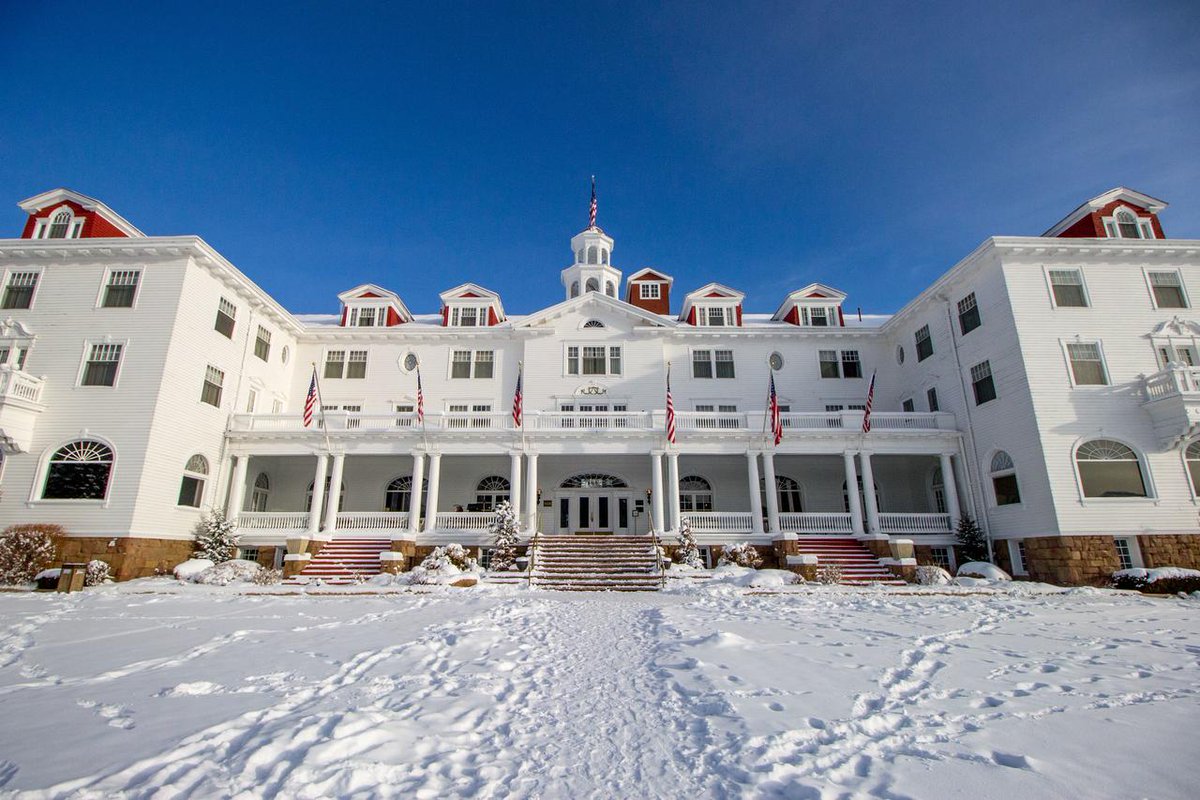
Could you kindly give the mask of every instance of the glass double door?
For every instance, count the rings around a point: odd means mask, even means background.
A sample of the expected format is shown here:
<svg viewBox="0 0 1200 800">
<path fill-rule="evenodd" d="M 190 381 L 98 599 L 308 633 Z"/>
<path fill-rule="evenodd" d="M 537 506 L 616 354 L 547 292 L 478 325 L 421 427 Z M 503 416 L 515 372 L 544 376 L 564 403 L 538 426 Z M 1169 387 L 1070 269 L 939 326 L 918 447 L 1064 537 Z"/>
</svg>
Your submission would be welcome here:
<svg viewBox="0 0 1200 800">
<path fill-rule="evenodd" d="M 627 491 L 560 491 L 557 497 L 558 529 L 559 533 L 628 533 L 631 529 L 632 492 Z"/>
</svg>

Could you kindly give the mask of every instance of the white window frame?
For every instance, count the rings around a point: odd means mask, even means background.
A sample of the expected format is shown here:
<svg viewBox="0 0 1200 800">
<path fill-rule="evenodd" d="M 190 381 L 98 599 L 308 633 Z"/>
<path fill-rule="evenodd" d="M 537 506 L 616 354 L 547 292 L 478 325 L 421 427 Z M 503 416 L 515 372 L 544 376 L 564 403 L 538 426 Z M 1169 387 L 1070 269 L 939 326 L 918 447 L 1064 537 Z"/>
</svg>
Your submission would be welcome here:
<svg viewBox="0 0 1200 800">
<path fill-rule="evenodd" d="M 1151 219 L 1141 216 L 1133 208 L 1123 205 L 1114 208 L 1111 215 L 1101 218 L 1107 238 L 1146 240 L 1156 238 Z M 1134 217 L 1139 233 L 1138 237 L 1127 237 L 1121 234 L 1117 215 L 1122 211 L 1126 211 Z"/>
<path fill-rule="evenodd" d="M 138 306 L 145 270 L 141 267 L 128 267 L 110 266 L 104 272 L 96 298 L 95 308 L 110 311 L 135 310 Z M 104 301 L 112 276 L 117 273 L 137 273 L 137 280 L 135 285 L 133 299 L 130 306 L 104 306 Z"/>
<path fill-rule="evenodd" d="M 455 327 L 474 328 L 489 327 L 489 312 L 492 308 L 491 304 L 465 303 L 459 304 L 448 304 L 448 318 L 447 323 L 448 327 Z M 476 321 L 474 325 L 461 325 L 461 311 L 471 309 L 476 313 Z"/>
<path fill-rule="evenodd" d="M 1024 507 L 1024 496 L 1021 483 L 1015 461 L 1009 451 L 998 447 L 989 454 L 987 462 L 987 475 L 988 493 L 991 507 L 996 509 L 1019 508 Z M 995 487 L 995 478 L 1011 476 L 1016 480 L 1019 501 L 1015 503 L 999 504 Z M 999 452 L 1004 452 L 1012 463 L 1012 467 L 998 470 L 992 470 L 992 463 Z"/>
<path fill-rule="evenodd" d="M 187 465 L 191 458 L 198 455 L 204 458 L 207 469 L 211 470 L 211 460 L 202 453 L 194 453 L 185 463 L 180 475 L 179 489 L 182 489 L 182 482 L 184 478 L 191 478 L 199 481 L 200 487 L 198 502 L 195 506 L 179 503 L 179 494 L 177 490 L 175 507 L 182 511 L 198 512 L 205 507 L 205 501 L 209 492 L 210 474 L 191 471 L 187 470 Z"/>
<path fill-rule="evenodd" d="M 1060 347 L 1065 361 L 1069 384 L 1073 388 L 1084 390 L 1095 389 L 1109 389 L 1113 384 L 1111 373 L 1107 365 L 1106 354 L 1101 340 L 1065 339 L 1060 339 Z M 1096 347 L 1099 354 L 1099 359 L 1106 383 L 1098 384 L 1079 384 L 1075 375 L 1070 350 L 1070 345 L 1092 345 Z"/>
<path fill-rule="evenodd" d="M 237 332 L 237 305 L 222 295 L 218 302 L 218 310 L 214 318 L 213 326 L 213 330 L 232 341 Z M 232 320 L 232 325 L 229 333 L 227 336 L 221 329 L 217 327 L 217 323 L 223 314 Z M 226 305 L 232 312 L 226 311 Z"/>
<path fill-rule="evenodd" d="M 1044 278 L 1052 309 L 1087 309 L 1092 308 L 1092 300 L 1088 289 L 1087 280 L 1081 267 L 1055 266 L 1045 266 L 1044 271 Z M 1073 272 L 1079 277 L 1081 290 L 1085 305 L 1081 306 L 1060 306 L 1055 295 L 1052 277 L 1052 272 Z"/>
<path fill-rule="evenodd" d="M 1127 546 L 1129 558 L 1131 563 L 1129 567 L 1124 567 L 1119 565 L 1119 569 L 1136 569 L 1144 567 L 1144 561 L 1140 549 L 1140 545 L 1136 536 L 1113 536 L 1114 549 L 1118 554 L 1118 564 L 1120 559 L 1119 550 L 1117 547 L 1117 542 L 1124 542 Z"/>
<path fill-rule="evenodd" d="M 359 349 L 351 349 L 347 348 L 346 355 L 343 379 L 348 380 L 364 380 L 368 378 L 368 364 L 370 359 L 369 352 L 369 348 Z M 349 376 L 351 363 L 357 364 L 359 363 L 363 364 L 363 374 L 360 376 Z M 361 354 L 361 358 L 354 357 Z"/>
<path fill-rule="evenodd" d="M 348 352 L 348 346 L 339 346 L 337 347 L 326 347 L 322 352 L 322 357 L 319 370 L 320 380 L 341 380 L 345 378 L 346 367 Z M 329 355 L 334 352 L 339 352 L 343 355 L 340 361 L 341 367 L 340 374 L 336 376 L 329 376 L 326 371 L 329 360 Z"/>
<path fill-rule="evenodd" d="M 712 302 L 712 299 L 707 299 L 705 303 L 695 304 L 691 307 L 695 310 L 696 327 L 737 327 L 737 302 Z M 723 324 L 718 326 L 709 325 L 709 309 L 722 309 Z"/>
<path fill-rule="evenodd" d="M 38 505 L 92 506 L 105 508 L 109 506 L 115 490 L 115 484 L 120 455 L 117 447 L 105 437 L 89 433 L 65 437 L 52 444 L 43 451 L 39 459 L 35 478 L 31 486 L 27 503 L 31 506 Z M 95 499 L 42 498 L 49 469 L 50 461 L 54 454 L 67 445 L 80 440 L 90 440 L 98 442 L 108 447 L 112 456 L 104 498 Z"/>
<path fill-rule="evenodd" d="M 366 328 L 379 327 L 386 327 L 388 305 L 356 305 L 348 307 L 348 315 L 346 327 L 362 327 Z M 372 324 L 368 326 L 361 325 L 359 324 L 361 312 L 365 310 L 371 310 L 374 315 Z"/>
<path fill-rule="evenodd" d="M 74 387 L 90 390 L 113 390 L 118 387 L 125 362 L 126 362 L 129 348 L 127 339 L 114 339 L 110 337 L 101 337 L 103 338 L 85 340 Z M 113 384 L 109 386 L 99 385 L 84 385 L 82 381 L 93 346 L 104 346 L 107 345 L 116 345 L 121 347 L 120 357 L 117 362 L 117 368 Z"/>
<path fill-rule="evenodd" d="M 1029 575 L 1027 563 L 1021 552 L 1021 546 L 1025 541 L 1021 539 L 1007 539 L 1010 562 L 1013 572 L 1013 576 L 1019 576 L 1024 577 Z"/>
<path fill-rule="evenodd" d="M 1125 440 L 1105 433 L 1099 433 L 1078 438 L 1069 449 L 1070 465 L 1077 488 L 1077 495 L 1081 505 L 1106 505 L 1126 503 L 1133 504 L 1157 504 L 1159 499 L 1153 475 L 1144 451 Z M 1078 450 L 1083 444 L 1100 439 L 1112 441 L 1131 449 L 1137 459 L 1147 494 L 1143 497 L 1087 497 L 1084 492 L 1077 457 Z"/>
<path fill-rule="evenodd" d="M 736 365 L 737 361 L 732 347 L 699 346 L 689 346 L 688 353 L 688 370 L 687 374 L 691 379 L 704 381 L 711 380 L 736 380 L 737 372 Z M 728 361 L 734 365 L 734 377 L 722 377 L 717 375 L 717 351 L 727 352 L 731 355 Z M 711 375 L 707 377 L 697 377 L 694 372 L 695 356 L 696 352 L 705 352 L 709 353 L 708 362 Z"/>
<path fill-rule="evenodd" d="M 5 270 L 3 283 L 0 287 L 0 303 L 3 299 L 3 295 L 7 292 L 13 274 L 27 274 L 32 273 L 37 275 L 28 307 L 23 309 L 18 308 L 10 309 L 0 309 L 0 314 L 6 314 L 11 311 L 34 310 L 36 306 L 44 275 L 44 270 L 38 266 L 29 268 L 10 268 Z"/>
<path fill-rule="evenodd" d="M 480 348 L 460 347 L 451 347 L 448 352 L 446 378 L 451 381 L 474 380 L 494 380 L 500 372 L 501 360 L 500 356 L 501 352 L 493 347 Z M 469 368 L 469 375 L 465 377 L 453 377 L 454 356 L 455 352 L 466 352 L 470 353 Z M 479 352 L 492 352 L 492 375 L 488 377 L 480 377 L 476 374 L 478 361 Z"/>
<path fill-rule="evenodd" d="M 637 282 L 639 289 L 639 299 L 648 300 L 657 300 L 661 299 L 661 290 L 662 282 L 651 281 L 641 282 Z"/>
<path fill-rule="evenodd" d="M 64 211 L 68 214 L 67 235 L 63 240 L 80 238 L 84 218 L 76 215 L 69 205 L 64 204 L 55 208 L 37 223 L 32 239 L 48 239 L 53 218 Z"/>
<path fill-rule="evenodd" d="M 1145 282 L 1152 308 L 1178 312 L 1192 308 L 1190 294 L 1187 289 L 1182 270 L 1175 268 L 1142 268 Z M 1174 273 L 1179 281 L 1179 287 L 1184 303 L 1184 307 L 1165 307 L 1159 306 L 1154 291 L 1154 287 L 1150 277 L 1152 273 Z"/>
<path fill-rule="evenodd" d="M 593 340 L 591 341 L 576 341 L 564 342 L 562 346 L 562 376 L 569 378 L 593 378 L 620 377 L 625 374 L 626 361 L 623 344 L 615 344 L 608 340 Z M 585 373 L 583 347 L 602 347 L 604 351 L 604 373 Z M 578 372 L 569 372 L 569 348 L 576 348 L 578 352 L 576 358 L 578 366 Z M 621 372 L 612 372 L 613 352 L 614 348 L 618 350 Z"/>
<path fill-rule="evenodd" d="M 255 340 L 252 350 L 253 355 L 266 363 L 269 363 L 270 353 L 272 341 L 272 332 L 262 324 L 258 324 L 256 329 Z M 265 357 L 258 354 L 258 342 L 264 341 L 263 334 L 265 334 L 266 353 Z"/>
<path fill-rule="evenodd" d="M 1200 503 L 1200 495 L 1194 489 L 1191 471 L 1188 465 L 1189 461 L 1187 455 L 1188 448 L 1192 445 L 1197 443 L 1200 439 L 1193 438 L 1186 441 L 1180 448 L 1180 455 L 1185 477 L 1189 491 L 1189 495 L 1193 504 Z M 1197 460 L 1198 465 L 1197 469 L 1200 470 L 1200 459 Z"/>
</svg>

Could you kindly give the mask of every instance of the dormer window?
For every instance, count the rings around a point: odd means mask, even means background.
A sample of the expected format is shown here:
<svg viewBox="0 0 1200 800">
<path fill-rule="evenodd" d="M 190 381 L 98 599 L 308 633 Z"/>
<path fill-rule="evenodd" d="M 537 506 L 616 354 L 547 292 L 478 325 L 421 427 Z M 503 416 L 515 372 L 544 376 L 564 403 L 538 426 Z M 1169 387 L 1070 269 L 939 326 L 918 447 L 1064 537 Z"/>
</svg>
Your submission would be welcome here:
<svg viewBox="0 0 1200 800">
<path fill-rule="evenodd" d="M 34 234 L 34 238 L 45 239 L 56 239 L 79 238 L 83 224 L 83 219 L 77 219 L 69 208 L 62 208 L 50 216 L 48 220 L 42 222 L 38 225 Z"/>
<path fill-rule="evenodd" d="M 455 327 L 473 327 L 486 326 L 487 322 L 487 307 L 463 306 L 461 307 L 453 307 L 450 311 L 450 326 Z"/>
<path fill-rule="evenodd" d="M 639 286 L 640 299 L 660 299 L 661 293 L 661 287 L 659 283 L 641 283 Z"/>
<path fill-rule="evenodd" d="M 1134 215 L 1127 210 L 1122 209 L 1117 213 L 1116 219 L 1121 238 L 1140 238 L 1140 229 Z"/>
<path fill-rule="evenodd" d="M 49 230 L 48 238 L 55 239 L 60 239 L 67 238 L 72 216 L 68 210 L 64 209 L 56 213 L 52 219 Z"/>
<path fill-rule="evenodd" d="M 808 324 L 819 327 L 825 327 L 829 325 L 827 309 L 820 307 L 815 307 L 810 309 L 802 309 L 802 312 L 807 312 L 808 320 Z"/>
<path fill-rule="evenodd" d="M 386 308 L 382 307 L 367 306 L 363 307 L 357 307 L 349 309 L 349 326 L 354 327 L 367 327 L 384 326 L 386 323 Z"/>
<path fill-rule="evenodd" d="M 1105 232 L 1109 238 L 1144 239 L 1150 239 L 1154 238 L 1152 226 L 1149 219 L 1140 218 L 1130 209 L 1122 207 L 1116 210 L 1113 217 L 1104 219 Z"/>
<path fill-rule="evenodd" d="M 702 326 L 732 326 L 736 325 L 735 308 L 728 306 L 697 306 L 696 324 Z"/>
</svg>

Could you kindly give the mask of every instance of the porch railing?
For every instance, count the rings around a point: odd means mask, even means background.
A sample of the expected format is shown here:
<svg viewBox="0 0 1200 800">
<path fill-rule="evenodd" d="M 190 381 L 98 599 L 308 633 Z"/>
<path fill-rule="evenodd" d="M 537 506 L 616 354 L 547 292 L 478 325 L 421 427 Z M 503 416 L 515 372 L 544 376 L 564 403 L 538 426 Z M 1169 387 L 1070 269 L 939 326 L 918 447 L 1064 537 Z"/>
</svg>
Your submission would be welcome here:
<svg viewBox="0 0 1200 800">
<path fill-rule="evenodd" d="M 748 532 L 752 531 L 752 512 L 708 511 L 710 512 L 681 512 L 681 517 L 686 518 L 694 532 L 703 533 Z"/>
<path fill-rule="evenodd" d="M 439 512 L 436 516 L 435 529 L 440 530 L 487 531 L 490 524 L 495 520 L 496 516 L 495 512 Z"/>
<path fill-rule="evenodd" d="M 606 430 L 650 430 L 654 427 L 650 412 L 531 412 L 525 418 L 533 429 L 542 430 L 575 431 L 595 429 Z"/>
<path fill-rule="evenodd" d="M 746 414 L 734 412 L 677 412 L 676 417 L 676 426 L 679 431 L 735 431 L 748 429 Z"/>
<path fill-rule="evenodd" d="M 880 513 L 881 533 L 945 533 L 952 532 L 952 528 L 949 514 L 927 513 Z"/>
<path fill-rule="evenodd" d="M 410 516 L 408 512 L 338 512 L 336 520 L 336 530 L 380 530 L 403 531 L 408 529 Z"/>
<path fill-rule="evenodd" d="M 242 512 L 237 515 L 237 525 L 239 529 L 250 530 L 306 530 L 309 523 L 309 512 Z"/>
<path fill-rule="evenodd" d="M 780 513 L 780 526 L 783 531 L 804 534 L 849 534 L 853 532 L 851 517 L 849 513 L 803 512 Z"/>
</svg>

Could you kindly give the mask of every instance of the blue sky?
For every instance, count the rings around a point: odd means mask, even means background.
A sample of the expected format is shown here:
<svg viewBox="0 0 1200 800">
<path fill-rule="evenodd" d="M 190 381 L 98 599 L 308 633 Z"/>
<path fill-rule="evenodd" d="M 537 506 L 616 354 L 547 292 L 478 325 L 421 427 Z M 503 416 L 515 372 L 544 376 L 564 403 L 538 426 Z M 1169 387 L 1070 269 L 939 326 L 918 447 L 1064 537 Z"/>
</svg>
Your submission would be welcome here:
<svg viewBox="0 0 1200 800">
<path fill-rule="evenodd" d="M 1163 218 L 1168 237 L 1200 237 L 1200 3 L 1069 3 L 499 4 L 284 4 L 271 9 L 240 4 L 7 4 L 0 27 L 0 197 L 7 198 L 3 236 L 20 234 L 18 200 L 61 185 L 98 197 L 149 234 L 199 234 L 294 312 L 334 312 L 337 292 L 367 280 L 397 290 L 415 313 L 436 311 L 438 292 L 469 279 L 501 292 L 510 313 L 525 313 L 563 298 L 557 273 L 570 262 L 569 237 L 586 225 L 589 174 L 598 175 L 601 226 L 617 239 L 613 262 L 627 273 L 651 265 L 674 275 L 679 290 L 718 280 L 746 291 L 748 311 L 772 311 L 786 291 L 819 280 L 849 291 L 848 308 L 892 312 L 991 234 L 1037 235 L 1090 196 L 1124 184 L 1171 202 Z"/>
</svg>

